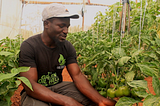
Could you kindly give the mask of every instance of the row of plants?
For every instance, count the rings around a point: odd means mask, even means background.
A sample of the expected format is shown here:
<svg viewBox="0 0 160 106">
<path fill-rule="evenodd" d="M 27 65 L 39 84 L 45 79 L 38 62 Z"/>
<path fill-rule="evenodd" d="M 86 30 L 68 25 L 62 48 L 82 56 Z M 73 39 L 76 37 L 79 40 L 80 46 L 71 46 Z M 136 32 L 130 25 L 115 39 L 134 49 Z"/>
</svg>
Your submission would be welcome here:
<svg viewBox="0 0 160 106">
<path fill-rule="evenodd" d="M 160 102 L 160 84 L 159 80 L 160 76 L 160 41 L 158 33 L 160 30 L 160 16 L 159 18 L 160 10 L 160 6 L 157 1 L 147 0 L 148 5 L 146 7 L 146 1 L 142 0 L 142 7 L 143 13 L 146 13 L 141 16 L 144 17 L 143 26 L 142 30 L 140 30 L 140 22 L 141 2 L 137 3 L 131 1 L 130 4 L 132 8 L 130 19 L 131 25 L 130 31 L 125 33 L 124 38 L 118 30 L 119 28 L 120 19 L 119 14 L 122 10 L 122 6 L 118 3 L 114 4 L 115 5 L 111 5 L 104 16 L 100 11 L 95 18 L 95 22 L 92 26 L 90 30 L 74 33 L 69 34 L 67 39 L 73 44 L 77 52 L 78 58 L 78 62 L 83 72 L 87 77 L 93 87 L 99 91 L 99 93 L 105 97 L 108 97 L 113 99 L 118 98 L 118 102 L 117 102 L 116 106 L 129 106 L 136 103 L 143 102 L 143 106 L 156 106 L 160 105 L 159 100 Z M 147 83 L 144 79 L 150 76 L 153 78 L 152 84 L 156 95 L 151 94 L 148 88 Z M 112 26 L 115 24 L 115 27 Z M 144 99 L 144 101 L 140 100 Z"/>
<path fill-rule="evenodd" d="M 22 39 L 21 39 L 19 35 L 14 39 L 11 39 L 7 37 L 4 39 L 0 40 L 0 106 L 9 106 L 13 103 L 11 103 L 11 98 L 13 95 L 15 91 L 21 83 L 21 81 L 23 82 L 32 90 L 31 84 L 30 83 L 28 79 L 24 77 L 20 77 L 19 74 L 21 72 L 25 72 L 29 70 L 29 67 L 18 67 L 18 63 L 20 47 L 20 43 Z"/>
</svg>

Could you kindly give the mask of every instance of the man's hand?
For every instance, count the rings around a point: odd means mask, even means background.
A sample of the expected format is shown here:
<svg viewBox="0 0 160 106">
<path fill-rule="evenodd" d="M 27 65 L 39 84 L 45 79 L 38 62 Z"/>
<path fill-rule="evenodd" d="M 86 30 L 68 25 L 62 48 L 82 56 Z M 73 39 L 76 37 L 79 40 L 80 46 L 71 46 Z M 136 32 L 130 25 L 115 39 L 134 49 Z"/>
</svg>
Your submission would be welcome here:
<svg viewBox="0 0 160 106">
<path fill-rule="evenodd" d="M 104 98 L 102 101 L 102 102 L 99 103 L 98 106 L 115 106 L 116 102 L 115 100 L 111 100 L 111 99 Z"/>
</svg>

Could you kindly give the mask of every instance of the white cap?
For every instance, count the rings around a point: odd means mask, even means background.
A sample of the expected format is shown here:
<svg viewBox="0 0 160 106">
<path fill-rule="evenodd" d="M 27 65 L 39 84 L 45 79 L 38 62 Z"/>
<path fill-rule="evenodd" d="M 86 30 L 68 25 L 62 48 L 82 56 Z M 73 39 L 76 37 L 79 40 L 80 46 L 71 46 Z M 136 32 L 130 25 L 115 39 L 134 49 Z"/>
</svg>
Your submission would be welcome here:
<svg viewBox="0 0 160 106">
<path fill-rule="evenodd" d="M 70 14 L 68 10 L 67 8 L 66 10 L 66 7 L 64 5 L 55 3 L 51 3 L 53 4 L 50 4 L 44 8 L 43 12 L 42 13 L 42 21 L 44 21 L 50 18 L 55 17 L 65 17 L 72 18 L 76 19 L 80 17 L 79 16 L 76 12 L 76 14 Z"/>
</svg>

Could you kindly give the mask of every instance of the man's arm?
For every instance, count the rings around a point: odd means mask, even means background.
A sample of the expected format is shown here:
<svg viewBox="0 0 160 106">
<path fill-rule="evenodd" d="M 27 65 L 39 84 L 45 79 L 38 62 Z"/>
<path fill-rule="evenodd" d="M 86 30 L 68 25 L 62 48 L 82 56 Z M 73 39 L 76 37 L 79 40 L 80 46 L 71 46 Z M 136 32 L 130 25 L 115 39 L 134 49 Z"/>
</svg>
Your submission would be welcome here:
<svg viewBox="0 0 160 106">
<path fill-rule="evenodd" d="M 27 94 L 32 97 L 42 101 L 54 104 L 56 104 L 64 106 L 82 106 L 82 105 L 73 99 L 69 97 L 59 94 L 55 93 L 46 87 L 38 83 L 37 82 L 38 78 L 37 73 L 37 69 L 35 68 L 30 68 L 30 70 L 26 72 L 22 72 L 21 71 L 20 76 L 26 77 L 30 82 L 32 86 L 33 90 L 32 92 L 24 83 L 23 85 Z"/>
<path fill-rule="evenodd" d="M 87 97 L 97 104 L 99 105 L 97 106 L 114 106 L 116 102 L 112 100 L 105 98 L 98 93 L 99 92 L 95 90 L 91 85 L 87 79 L 81 72 L 79 67 L 77 63 L 73 63 L 68 65 L 67 64 L 67 69 L 71 76 L 76 86 L 80 91 L 81 92 Z"/>
</svg>

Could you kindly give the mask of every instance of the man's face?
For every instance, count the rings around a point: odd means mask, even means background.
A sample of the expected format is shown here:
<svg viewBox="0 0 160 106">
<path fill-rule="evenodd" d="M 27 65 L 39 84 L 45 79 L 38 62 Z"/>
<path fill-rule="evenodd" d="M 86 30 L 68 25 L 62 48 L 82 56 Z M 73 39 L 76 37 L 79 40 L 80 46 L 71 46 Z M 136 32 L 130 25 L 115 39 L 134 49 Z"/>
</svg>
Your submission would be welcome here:
<svg viewBox="0 0 160 106">
<path fill-rule="evenodd" d="M 66 39 L 68 31 L 68 29 L 70 25 L 70 18 L 54 18 L 50 21 L 48 21 L 48 26 L 47 31 L 48 37 L 52 40 L 54 41 L 52 42 L 56 43 L 54 44 L 62 42 Z"/>
</svg>

